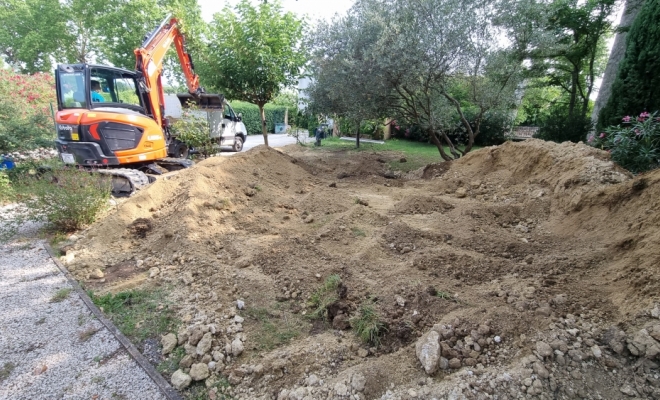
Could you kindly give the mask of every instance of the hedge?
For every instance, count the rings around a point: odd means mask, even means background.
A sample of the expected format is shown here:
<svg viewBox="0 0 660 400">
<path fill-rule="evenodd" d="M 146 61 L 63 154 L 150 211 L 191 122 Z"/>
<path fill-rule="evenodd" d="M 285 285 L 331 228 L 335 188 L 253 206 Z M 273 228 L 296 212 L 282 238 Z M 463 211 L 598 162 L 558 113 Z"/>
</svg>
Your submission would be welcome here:
<svg viewBox="0 0 660 400">
<path fill-rule="evenodd" d="M 240 101 L 231 101 L 230 104 L 236 114 L 241 113 L 243 122 L 245 124 L 248 134 L 262 134 L 261 121 L 258 106 L 251 103 Z M 287 107 L 283 106 L 277 106 L 269 104 L 266 104 L 264 108 L 268 132 L 272 133 L 274 132 L 276 123 L 284 123 L 285 111 Z M 296 115 L 296 110 L 290 107 L 289 112 L 289 125 L 293 121 Z"/>
</svg>

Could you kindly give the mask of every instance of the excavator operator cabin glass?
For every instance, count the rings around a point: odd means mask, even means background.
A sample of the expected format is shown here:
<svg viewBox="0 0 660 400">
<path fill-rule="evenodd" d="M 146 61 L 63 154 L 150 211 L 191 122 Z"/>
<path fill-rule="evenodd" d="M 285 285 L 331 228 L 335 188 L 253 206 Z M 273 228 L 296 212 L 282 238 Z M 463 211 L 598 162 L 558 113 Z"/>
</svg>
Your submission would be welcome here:
<svg viewBox="0 0 660 400">
<path fill-rule="evenodd" d="M 116 103 L 112 105 L 101 103 L 95 103 L 93 107 L 116 107 L 117 103 L 125 105 L 141 107 L 140 100 L 135 79 L 133 75 L 112 69 L 97 68 L 93 68 L 90 75 L 91 81 L 96 81 L 100 83 L 101 87 L 101 94 L 107 103 Z"/>
<path fill-rule="evenodd" d="M 60 87 L 60 93 L 61 97 L 60 102 L 64 108 L 83 108 L 85 107 L 84 72 L 80 71 L 68 73 L 60 72 L 60 77 L 59 81 Z"/>
</svg>

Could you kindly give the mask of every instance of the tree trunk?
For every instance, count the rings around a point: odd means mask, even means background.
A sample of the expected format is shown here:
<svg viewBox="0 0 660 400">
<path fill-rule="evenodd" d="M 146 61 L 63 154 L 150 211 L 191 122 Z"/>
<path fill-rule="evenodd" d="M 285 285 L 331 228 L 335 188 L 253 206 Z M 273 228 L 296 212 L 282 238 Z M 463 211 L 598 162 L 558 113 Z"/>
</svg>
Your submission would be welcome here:
<svg viewBox="0 0 660 400">
<path fill-rule="evenodd" d="M 449 155 L 448 156 L 444 150 L 442 143 L 437 137 L 434 132 L 433 129 L 429 128 L 429 130 L 428 135 L 431 141 L 435 144 L 438 149 L 442 159 L 445 161 L 451 161 L 453 160 Z"/>
<path fill-rule="evenodd" d="M 263 104 L 259 104 L 258 106 L 259 108 L 262 126 L 262 133 L 264 138 L 264 142 L 267 148 L 268 146 L 269 148 L 268 142 L 268 138 L 267 127 L 266 123 L 264 106 Z"/>
<path fill-rule="evenodd" d="M 360 127 L 361 121 L 359 121 L 357 122 L 356 139 L 356 147 L 359 148 L 360 144 Z"/>
</svg>

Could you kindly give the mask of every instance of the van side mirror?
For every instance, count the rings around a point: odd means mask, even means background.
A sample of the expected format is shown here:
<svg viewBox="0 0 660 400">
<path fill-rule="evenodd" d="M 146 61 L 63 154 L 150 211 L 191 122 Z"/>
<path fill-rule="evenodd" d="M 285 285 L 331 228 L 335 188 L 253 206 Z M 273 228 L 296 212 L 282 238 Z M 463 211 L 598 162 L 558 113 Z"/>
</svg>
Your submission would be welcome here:
<svg viewBox="0 0 660 400">
<path fill-rule="evenodd" d="M 240 122 L 242 121 L 242 113 L 238 113 L 237 117 L 237 121 Z"/>
</svg>

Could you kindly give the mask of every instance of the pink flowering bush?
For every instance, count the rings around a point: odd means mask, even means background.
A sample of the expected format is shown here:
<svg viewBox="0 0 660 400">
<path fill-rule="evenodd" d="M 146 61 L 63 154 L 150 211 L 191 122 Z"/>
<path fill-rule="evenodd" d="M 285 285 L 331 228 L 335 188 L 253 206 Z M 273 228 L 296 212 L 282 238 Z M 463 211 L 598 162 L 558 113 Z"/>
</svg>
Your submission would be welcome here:
<svg viewBox="0 0 660 400">
<path fill-rule="evenodd" d="M 55 106 L 55 95 L 54 78 L 49 74 L 39 73 L 32 75 L 18 74 L 10 70 L 0 69 L 0 153 L 6 153 L 18 150 L 27 150 L 43 146 L 52 146 L 55 137 L 54 124 L 50 108 L 51 102 Z"/>
<path fill-rule="evenodd" d="M 634 173 L 639 173 L 660 167 L 660 118 L 656 118 L 656 113 L 643 112 L 638 117 L 626 116 L 622 119 L 623 126 L 610 127 L 599 133 L 588 135 L 587 142 L 591 145 L 610 152 L 612 160 L 623 167 Z"/>
</svg>

